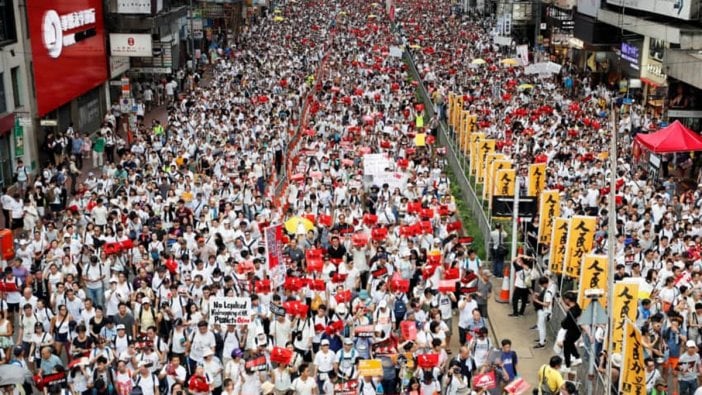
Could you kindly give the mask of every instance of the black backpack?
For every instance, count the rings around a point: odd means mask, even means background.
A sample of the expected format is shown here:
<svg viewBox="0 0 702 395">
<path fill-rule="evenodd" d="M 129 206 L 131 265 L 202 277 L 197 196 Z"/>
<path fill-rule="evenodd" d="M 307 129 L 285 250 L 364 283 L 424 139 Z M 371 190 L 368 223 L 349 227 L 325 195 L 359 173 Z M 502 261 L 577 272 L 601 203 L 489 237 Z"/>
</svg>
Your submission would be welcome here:
<svg viewBox="0 0 702 395">
<path fill-rule="evenodd" d="M 397 297 L 395 299 L 393 308 L 395 317 L 397 321 L 402 321 L 404 318 L 406 314 L 407 310 L 407 305 L 404 299 L 404 294 L 403 296 Z"/>
</svg>

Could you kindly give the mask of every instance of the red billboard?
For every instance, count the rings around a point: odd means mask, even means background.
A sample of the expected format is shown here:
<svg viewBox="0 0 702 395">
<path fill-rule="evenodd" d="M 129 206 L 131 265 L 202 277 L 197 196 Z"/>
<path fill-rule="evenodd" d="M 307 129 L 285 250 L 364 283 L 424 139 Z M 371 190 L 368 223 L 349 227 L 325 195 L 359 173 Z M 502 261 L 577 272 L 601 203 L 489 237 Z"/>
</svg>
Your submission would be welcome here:
<svg viewBox="0 0 702 395">
<path fill-rule="evenodd" d="M 42 116 L 103 83 L 107 78 L 108 74 L 106 56 L 102 0 L 62 0 L 58 1 L 40 0 L 28 0 L 27 4 L 36 93 L 39 116 Z"/>
</svg>

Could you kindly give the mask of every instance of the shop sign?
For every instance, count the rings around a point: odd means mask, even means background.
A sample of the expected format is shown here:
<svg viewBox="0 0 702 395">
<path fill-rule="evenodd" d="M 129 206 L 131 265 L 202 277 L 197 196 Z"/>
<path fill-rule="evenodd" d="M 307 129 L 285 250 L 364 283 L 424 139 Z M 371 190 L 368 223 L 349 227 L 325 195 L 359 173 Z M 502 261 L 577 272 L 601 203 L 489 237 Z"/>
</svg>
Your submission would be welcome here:
<svg viewBox="0 0 702 395">
<path fill-rule="evenodd" d="M 116 5 L 116 13 L 121 14 L 151 14 L 151 0 L 117 0 Z"/>
<path fill-rule="evenodd" d="M 109 61 L 110 71 L 110 78 L 115 78 L 119 76 L 125 72 L 129 70 L 130 65 L 130 61 L 129 57 L 117 56 L 111 56 Z"/>
<path fill-rule="evenodd" d="M 136 73 L 149 74 L 169 74 L 172 72 L 171 68 L 167 67 L 142 67 L 138 68 L 133 68 L 130 70 Z"/>
<path fill-rule="evenodd" d="M 138 57 L 151 57 L 153 54 L 152 38 L 151 34 L 132 34 L 112 33 L 109 35 L 110 41 L 111 56 Z"/>
<path fill-rule="evenodd" d="M 628 63 L 630 68 L 635 71 L 640 71 L 640 62 L 641 48 L 639 44 L 631 42 L 622 42 L 620 49 L 620 58 Z"/>
<path fill-rule="evenodd" d="M 108 74 L 105 44 L 102 0 L 63 0 L 61 1 L 35 1 L 27 8 L 30 36 L 38 39 L 31 40 L 38 113 L 40 117 L 102 84 L 107 78 Z"/>
</svg>

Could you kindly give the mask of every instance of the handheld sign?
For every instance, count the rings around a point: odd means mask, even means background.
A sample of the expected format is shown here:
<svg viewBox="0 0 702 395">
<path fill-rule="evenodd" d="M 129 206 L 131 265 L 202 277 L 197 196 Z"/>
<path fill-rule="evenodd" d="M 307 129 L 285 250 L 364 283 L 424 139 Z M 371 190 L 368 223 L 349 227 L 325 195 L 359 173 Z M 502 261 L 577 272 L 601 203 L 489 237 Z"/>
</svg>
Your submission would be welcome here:
<svg viewBox="0 0 702 395">
<path fill-rule="evenodd" d="M 210 299 L 210 324 L 229 325 L 249 325 L 252 321 L 252 310 L 251 301 L 249 298 L 239 297 L 216 297 Z"/>
</svg>

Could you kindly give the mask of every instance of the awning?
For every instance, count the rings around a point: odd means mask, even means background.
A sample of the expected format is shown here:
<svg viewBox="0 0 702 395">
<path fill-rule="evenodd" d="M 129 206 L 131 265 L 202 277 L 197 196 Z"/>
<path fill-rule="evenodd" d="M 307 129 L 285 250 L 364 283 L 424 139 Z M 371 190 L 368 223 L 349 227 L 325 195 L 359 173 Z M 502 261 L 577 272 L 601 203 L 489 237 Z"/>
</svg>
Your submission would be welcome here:
<svg viewBox="0 0 702 395">
<path fill-rule="evenodd" d="M 9 113 L 0 117 L 0 136 L 4 136 L 10 133 L 14 126 L 15 120 L 15 114 L 13 113 Z"/>
<path fill-rule="evenodd" d="M 702 151 L 702 136 L 691 130 L 677 120 L 670 125 L 656 132 L 648 134 L 637 134 L 635 140 L 645 148 L 650 151 L 656 153 L 672 153 L 679 152 Z"/>
</svg>

